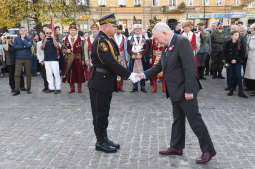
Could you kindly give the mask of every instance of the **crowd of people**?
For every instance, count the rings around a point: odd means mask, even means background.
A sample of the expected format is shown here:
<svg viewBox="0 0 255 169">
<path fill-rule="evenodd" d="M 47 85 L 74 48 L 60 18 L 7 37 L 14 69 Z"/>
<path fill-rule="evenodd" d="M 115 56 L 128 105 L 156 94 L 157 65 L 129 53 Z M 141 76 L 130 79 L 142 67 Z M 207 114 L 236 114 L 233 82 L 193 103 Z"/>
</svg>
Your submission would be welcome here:
<svg viewBox="0 0 255 169">
<path fill-rule="evenodd" d="M 39 70 L 44 83 L 43 92 L 59 94 L 61 90 L 62 83 L 68 83 L 70 87 L 70 94 L 76 91 L 75 85 L 77 85 L 77 92 L 82 94 L 82 84 L 89 79 L 92 66 L 91 54 L 93 49 L 92 45 L 100 30 L 99 25 L 94 21 L 89 30 L 81 31 L 78 24 L 74 23 L 70 24 L 68 33 L 62 34 L 58 26 L 51 30 L 50 25 L 43 26 L 42 30 L 34 35 L 30 35 L 24 27 L 20 27 L 19 35 L 14 38 L 5 33 L 0 39 L 0 67 L 1 65 L 0 77 L 4 77 L 4 67 L 8 71 L 10 88 L 14 96 L 20 95 L 20 91 L 25 91 L 31 95 L 31 78 Z M 223 68 L 226 67 L 226 89 L 228 97 L 233 95 L 238 85 L 238 96 L 244 98 L 248 98 L 244 91 L 246 90 L 250 96 L 255 96 L 255 58 L 254 54 L 255 48 L 255 24 L 252 24 L 248 33 L 247 27 L 240 22 L 230 26 L 230 30 L 225 30 L 223 23 L 214 23 L 207 27 L 204 22 L 200 22 L 195 28 L 189 20 L 181 23 L 177 23 L 174 30 L 174 33 L 187 38 L 190 42 L 194 53 L 197 69 L 197 78 L 201 80 L 206 80 L 206 76 L 211 76 L 212 79 L 225 79 L 222 74 Z M 115 35 L 110 37 L 116 44 L 112 50 L 117 50 L 119 55 L 116 58 L 120 64 L 131 72 L 140 73 L 157 64 L 160 59 L 164 46 L 151 38 L 151 31 L 156 23 L 156 20 L 151 20 L 149 29 L 145 31 L 140 23 L 134 23 L 133 28 L 130 32 L 121 25 L 117 26 Z M 162 92 L 166 93 L 165 80 L 162 72 L 155 76 L 149 79 L 151 84 L 153 93 L 157 92 L 157 84 L 162 83 Z M 121 77 L 117 77 L 116 91 L 124 91 L 123 80 Z M 147 93 L 145 80 L 139 81 L 141 92 Z M 131 92 L 138 92 L 138 83 L 134 83 Z M 25 89 L 24 76 L 26 77 L 26 87 Z"/>
</svg>

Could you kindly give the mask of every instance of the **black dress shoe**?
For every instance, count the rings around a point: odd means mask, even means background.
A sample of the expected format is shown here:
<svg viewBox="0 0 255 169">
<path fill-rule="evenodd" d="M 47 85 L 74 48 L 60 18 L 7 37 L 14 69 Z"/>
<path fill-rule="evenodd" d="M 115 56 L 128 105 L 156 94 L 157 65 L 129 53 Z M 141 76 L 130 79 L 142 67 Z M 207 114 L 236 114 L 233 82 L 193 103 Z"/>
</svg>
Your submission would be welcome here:
<svg viewBox="0 0 255 169">
<path fill-rule="evenodd" d="M 117 151 L 117 149 L 116 148 L 111 146 L 105 141 L 101 142 L 98 142 L 96 143 L 95 148 L 97 151 L 101 151 L 107 153 L 116 153 Z"/>
<path fill-rule="evenodd" d="M 20 95 L 20 91 L 15 91 L 13 94 L 13 96 L 17 96 Z"/>
<path fill-rule="evenodd" d="M 49 88 L 46 92 L 45 90 L 45 93 L 52 93 L 56 91 L 52 90 L 49 90 Z"/>
<path fill-rule="evenodd" d="M 146 89 L 143 87 L 142 86 L 141 90 L 143 93 L 147 93 Z"/>
<path fill-rule="evenodd" d="M 213 74 L 212 79 L 216 79 L 218 77 L 214 75 Z"/>
<path fill-rule="evenodd" d="M 248 96 L 244 94 L 244 92 L 243 91 L 239 91 L 238 96 L 242 98 L 248 98 Z"/>
<path fill-rule="evenodd" d="M 130 92 L 132 93 L 137 92 L 138 92 L 138 89 L 133 88 Z"/>
<path fill-rule="evenodd" d="M 44 92 L 45 92 L 49 89 L 47 88 L 45 88 L 41 91 Z"/>
<path fill-rule="evenodd" d="M 105 141 L 111 146 L 117 148 L 115 149 L 120 149 L 120 145 L 115 143 L 108 138 L 105 138 Z"/>
<path fill-rule="evenodd" d="M 61 92 L 61 90 L 55 90 L 54 94 L 55 93 L 56 94 L 60 94 Z"/>
<path fill-rule="evenodd" d="M 26 91 L 26 88 L 20 88 L 21 91 Z"/>
<path fill-rule="evenodd" d="M 15 89 L 13 89 L 12 88 L 11 93 L 15 93 Z"/>
<path fill-rule="evenodd" d="M 31 90 L 27 90 L 27 94 L 32 94 Z"/>
<path fill-rule="evenodd" d="M 219 74 L 218 79 L 224 79 L 226 78 L 221 75 L 220 76 Z"/>
<path fill-rule="evenodd" d="M 202 80 L 206 80 L 207 79 L 203 76 L 199 78 Z"/>
</svg>

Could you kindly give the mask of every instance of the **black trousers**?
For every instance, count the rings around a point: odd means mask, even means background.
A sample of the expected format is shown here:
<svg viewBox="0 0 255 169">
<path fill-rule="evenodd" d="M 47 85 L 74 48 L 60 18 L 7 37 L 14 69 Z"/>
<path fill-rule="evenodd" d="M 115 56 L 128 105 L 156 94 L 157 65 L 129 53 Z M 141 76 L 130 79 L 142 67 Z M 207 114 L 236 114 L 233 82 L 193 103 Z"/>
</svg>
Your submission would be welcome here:
<svg viewBox="0 0 255 169">
<path fill-rule="evenodd" d="M 144 79 L 140 81 L 140 85 L 142 89 L 143 88 L 145 87 L 145 80 Z M 138 87 L 138 82 L 133 84 L 133 89 L 136 89 L 137 91 Z"/>
<path fill-rule="evenodd" d="M 9 74 L 9 84 L 11 89 L 14 90 L 15 88 L 15 63 L 14 65 L 10 65 L 7 67 Z M 21 75 L 20 84 L 20 88 L 25 88 L 24 85 L 24 77 L 22 73 Z"/>
<path fill-rule="evenodd" d="M 193 98 L 195 99 L 188 101 L 184 100 L 177 102 L 172 102 L 173 108 L 173 116 L 174 120 L 172 126 L 171 144 L 170 142 L 171 147 L 179 149 L 184 149 L 185 145 L 185 117 L 187 117 L 187 119 L 191 127 L 191 128 L 197 137 L 199 141 L 200 147 L 202 152 L 210 152 L 214 150 L 214 147 L 210 137 L 206 126 L 199 112 L 197 98 Z"/>
<path fill-rule="evenodd" d="M 44 65 L 40 64 L 41 68 L 41 70 L 40 74 L 44 82 L 44 88 L 47 89 L 48 89 L 48 85 L 46 73 L 45 65 L 43 64 Z"/>
<path fill-rule="evenodd" d="M 110 105 L 112 97 L 112 93 L 110 92 L 105 92 L 107 93 L 100 92 L 94 89 L 89 88 L 90 96 L 91 106 L 93 118 L 94 131 L 98 142 L 102 142 L 107 135 L 108 120 L 110 108 Z"/>
</svg>

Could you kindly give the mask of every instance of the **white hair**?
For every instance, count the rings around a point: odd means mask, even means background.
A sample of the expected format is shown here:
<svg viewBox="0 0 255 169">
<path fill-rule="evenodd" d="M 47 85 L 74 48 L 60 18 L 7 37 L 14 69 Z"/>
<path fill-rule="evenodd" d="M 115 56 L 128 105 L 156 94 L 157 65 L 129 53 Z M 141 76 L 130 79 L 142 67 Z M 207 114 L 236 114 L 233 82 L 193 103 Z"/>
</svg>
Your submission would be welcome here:
<svg viewBox="0 0 255 169">
<path fill-rule="evenodd" d="M 154 26 L 154 27 L 152 31 L 152 33 L 165 31 L 168 32 L 172 31 L 169 26 L 165 23 L 161 22 L 160 22 L 158 23 Z"/>
<path fill-rule="evenodd" d="M 255 23 L 253 23 L 250 27 L 250 29 L 255 29 Z"/>
<path fill-rule="evenodd" d="M 243 25 L 240 27 L 240 30 L 244 30 L 247 31 L 247 26 Z"/>
</svg>

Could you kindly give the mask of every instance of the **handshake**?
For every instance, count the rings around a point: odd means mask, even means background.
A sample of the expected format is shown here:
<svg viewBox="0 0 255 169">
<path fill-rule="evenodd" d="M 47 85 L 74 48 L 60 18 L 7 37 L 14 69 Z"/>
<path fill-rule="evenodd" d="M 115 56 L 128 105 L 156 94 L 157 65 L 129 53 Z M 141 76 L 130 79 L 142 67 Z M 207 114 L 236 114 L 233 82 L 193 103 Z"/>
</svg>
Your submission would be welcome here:
<svg viewBox="0 0 255 169">
<path fill-rule="evenodd" d="M 141 80 L 146 78 L 144 73 L 135 73 L 133 71 L 128 79 L 131 81 L 133 82 L 131 83 L 136 83 L 140 81 L 141 81 Z"/>
</svg>

